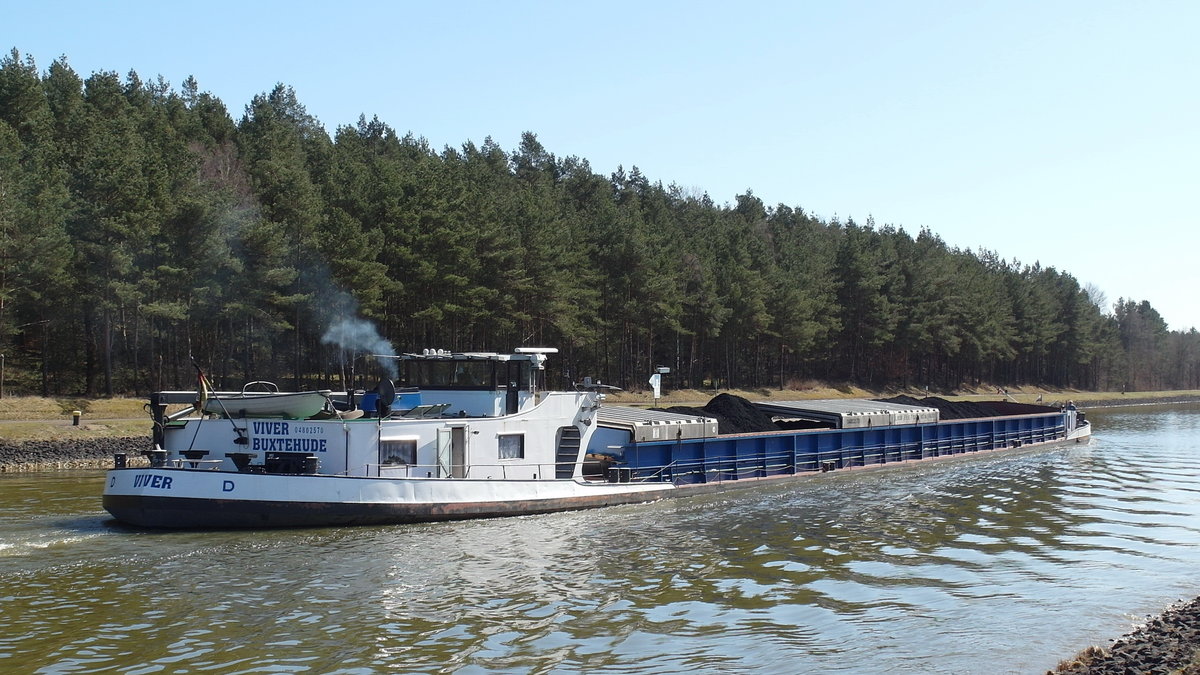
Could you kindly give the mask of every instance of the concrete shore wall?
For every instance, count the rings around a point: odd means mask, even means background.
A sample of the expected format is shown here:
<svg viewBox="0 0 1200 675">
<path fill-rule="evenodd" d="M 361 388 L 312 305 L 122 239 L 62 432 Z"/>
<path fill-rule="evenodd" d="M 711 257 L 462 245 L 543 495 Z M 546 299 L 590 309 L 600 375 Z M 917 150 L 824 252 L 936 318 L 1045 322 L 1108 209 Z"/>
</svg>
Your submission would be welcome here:
<svg viewBox="0 0 1200 675">
<path fill-rule="evenodd" d="M 152 448 L 148 437 L 137 437 L 118 437 L 90 439 L 85 441 L 72 440 L 36 441 L 0 441 L 0 472 L 21 472 L 92 468 L 109 468 L 113 466 L 113 454 L 125 453 L 132 466 L 145 461 L 141 453 Z"/>
</svg>

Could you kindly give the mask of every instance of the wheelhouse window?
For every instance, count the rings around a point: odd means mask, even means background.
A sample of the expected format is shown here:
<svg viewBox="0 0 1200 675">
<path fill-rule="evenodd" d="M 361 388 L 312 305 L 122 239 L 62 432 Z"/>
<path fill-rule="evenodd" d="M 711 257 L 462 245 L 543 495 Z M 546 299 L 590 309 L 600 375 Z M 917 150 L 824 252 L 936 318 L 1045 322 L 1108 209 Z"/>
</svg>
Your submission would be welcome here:
<svg viewBox="0 0 1200 675">
<path fill-rule="evenodd" d="M 399 439 L 381 440 L 379 445 L 380 465 L 416 465 L 417 437 Z"/>
<path fill-rule="evenodd" d="M 522 390 L 526 390 L 530 388 L 531 369 L 531 364 L 527 361 L 509 361 L 501 367 L 499 386 Z"/>
<path fill-rule="evenodd" d="M 524 446 L 524 434 L 502 434 L 498 436 L 498 453 L 499 459 L 522 459 L 525 457 Z"/>
<path fill-rule="evenodd" d="M 494 363 L 489 360 L 430 360 L 426 361 L 412 361 L 405 363 L 405 385 L 428 389 L 448 388 L 459 389 L 494 389 L 494 379 L 493 375 Z"/>
</svg>

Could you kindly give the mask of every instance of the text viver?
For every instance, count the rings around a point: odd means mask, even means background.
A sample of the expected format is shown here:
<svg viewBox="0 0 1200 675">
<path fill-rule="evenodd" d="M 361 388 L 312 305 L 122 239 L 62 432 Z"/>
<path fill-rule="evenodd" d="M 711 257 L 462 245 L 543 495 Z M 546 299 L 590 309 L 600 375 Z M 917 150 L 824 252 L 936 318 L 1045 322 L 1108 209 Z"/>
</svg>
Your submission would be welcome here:
<svg viewBox="0 0 1200 675">
<path fill-rule="evenodd" d="M 134 476 L 133 487 L 146 487 L 160 489 L 170 489 L 174 478 L 166 476 L 149 474 L 138 474 Z"/>
</svg>

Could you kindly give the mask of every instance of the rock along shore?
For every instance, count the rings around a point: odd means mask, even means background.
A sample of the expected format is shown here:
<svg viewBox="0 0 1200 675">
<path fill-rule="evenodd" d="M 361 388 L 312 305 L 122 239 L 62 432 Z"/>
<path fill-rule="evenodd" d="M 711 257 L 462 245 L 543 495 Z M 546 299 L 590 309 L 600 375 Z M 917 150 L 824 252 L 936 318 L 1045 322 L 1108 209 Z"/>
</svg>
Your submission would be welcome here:
<svg viewBox="0 0 1200 675">
<path fill-rule="evenodd" d="M 152 449 L 148 437 L 103 437 L 86 440 L 46 440 L 0 441 L 0 472 L 22 472 L 66 469 L 109 468 L 113 466 L 113 454 L 125 453 L 131 465 L 136 466 L 145 461 L 141 452 Z"/>
<path fill-rule="evenodd" d="M 1056 669 L 1047 674 L 1088 675 L 1144 674 L 1149 675 L 1200 675 L 1200 597 L 1190 602 L 1174 604 L 1158 616 L 1150 619 L 1143 625 L 1117 640 L 1108 649 L 1090 647 L 1079 653 L 1074 659 L 1060 663 Z"/>
</svg>

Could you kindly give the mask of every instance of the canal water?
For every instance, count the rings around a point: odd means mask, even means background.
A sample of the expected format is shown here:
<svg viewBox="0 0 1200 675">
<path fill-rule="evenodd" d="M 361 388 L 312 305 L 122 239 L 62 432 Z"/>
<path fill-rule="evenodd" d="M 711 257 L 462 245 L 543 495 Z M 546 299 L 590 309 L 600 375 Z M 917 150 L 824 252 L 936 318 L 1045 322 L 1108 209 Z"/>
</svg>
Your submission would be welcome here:
<svg viewBox="0 0 1200 675">
<path fill-rule="evenodd" d="M 500 520 L 385 527 L 244 532 L 149 532 L 116 526 L 99 507 L 102 472 L 0 475 L 0 671 L 7 673 L 113 672 L 118 673 L 491 673 L 745 673 L 1039 673 L 1090 644 L 1104 644 L 1174 600 L 1200 596 L 1200 406 L 1093 410 L 1097 432 L 1089 444 L 814 477 L 778 485 L 652 504 Z"/>
</svg>

